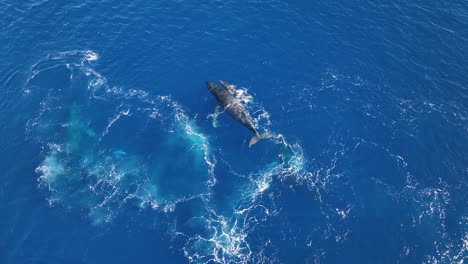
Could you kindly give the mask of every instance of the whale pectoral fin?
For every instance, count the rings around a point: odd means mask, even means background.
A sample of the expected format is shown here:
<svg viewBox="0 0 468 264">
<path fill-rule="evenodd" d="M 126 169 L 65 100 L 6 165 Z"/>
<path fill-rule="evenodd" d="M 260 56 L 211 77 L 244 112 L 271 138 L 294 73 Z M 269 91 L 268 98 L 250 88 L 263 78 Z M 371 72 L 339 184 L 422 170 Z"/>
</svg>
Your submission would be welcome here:
<svg viewBox="0 0 468 264">
<path fill-rule="evenodd" d="M 233 87 L 235 86 L 230 85 L 226 87 L 229 92 L 231 92 L 231 94 L 235 96 L 237 95 L 237 90 Z"/>
<path fill-rule="evenodd" d="M 237 93 L 235 86 L 226 82 L 222 80 L 218 81 L 233 95 L 236 96 L 236 91 Z"/>
<path fill-rule="evenodd" d="M 217 118 L 222 112 L 222 107 L 218 105 L 219 106 L 216 106 L 214 113 L 212 115 L 213 121 L 212 119 L 212 124 L 215 129 L 218 125 L 217 124 Z"/>
</svg>

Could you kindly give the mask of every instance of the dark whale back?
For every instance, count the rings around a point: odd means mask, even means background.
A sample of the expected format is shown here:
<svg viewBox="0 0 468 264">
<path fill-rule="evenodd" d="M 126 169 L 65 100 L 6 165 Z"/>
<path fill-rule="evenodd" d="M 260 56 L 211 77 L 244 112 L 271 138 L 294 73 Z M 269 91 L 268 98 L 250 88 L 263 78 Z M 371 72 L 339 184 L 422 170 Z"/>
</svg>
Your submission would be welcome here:
<svg viewBox="0 0 468 264">
<path fill-rule="evenodd" d="M 257 133 L 251 122 L 250 117 L 248 113 L 244 108 L 240 102 L 227 90 L 220 87 L 212 82 L 207 82 L 208 90 L 214 95 L 218 102 L 224 109 L 228 113 L 235 119 L 241 123 L 250 130 L 254 133 L 257 134 Z"/>
<path fill-rule="evenodd" d="M 211 82 L 207 82 L 208 89 L 215 97 L 218 102 L 223 108 L 227 106 L 231 103 L 234 98 L 230 95 L 228 91 L 216 85 L 215 83 Z"/>
</svg>

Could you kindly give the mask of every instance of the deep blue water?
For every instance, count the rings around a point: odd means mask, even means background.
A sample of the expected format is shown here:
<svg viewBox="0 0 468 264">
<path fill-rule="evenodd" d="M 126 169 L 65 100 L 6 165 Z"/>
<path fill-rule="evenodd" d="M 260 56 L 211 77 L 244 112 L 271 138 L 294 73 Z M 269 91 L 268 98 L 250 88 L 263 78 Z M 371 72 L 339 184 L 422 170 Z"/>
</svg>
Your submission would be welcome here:
<svg viewBox="0 0 468 264">
<path fill-rule="evenodd" d="M 96 1 L 4 0 L 0 2 L 0 159 L 0 263 L 449 263 L 463 263 L 468 253 L 468 1 L 274 1 Z M 226 80 L 253 98 L 246 106 L 259 130 L 272 136 L 248 149 L 251 132 L 222 112 L 214 128 L 212 117 L 216 102 L 204 85 L 206 81 Z"/>
</svg>

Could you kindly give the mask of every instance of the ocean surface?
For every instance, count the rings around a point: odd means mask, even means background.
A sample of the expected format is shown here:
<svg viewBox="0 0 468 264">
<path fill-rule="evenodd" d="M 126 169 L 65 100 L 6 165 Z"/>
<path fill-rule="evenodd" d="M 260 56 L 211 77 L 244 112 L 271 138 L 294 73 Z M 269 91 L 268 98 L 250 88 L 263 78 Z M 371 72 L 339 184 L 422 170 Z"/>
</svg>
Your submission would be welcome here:
<svg viewBox="0 0 468 264">
<path fill-rule="evenodd" d="M 293 0 L 287 1 L 150 1 L 102 1 L 0 0 L 0 263 L 385 263 L 466 263 L 468 258 L 468 1 L 399 1 L 380 0 L 318 1 Z M 224 80 L 237 87 L 257 129 L 271 136 L 248 148 L 251 132 L 224 112 L 214 119 L 216 101 L 206 88 L 206 81 Z"/>
</svg>

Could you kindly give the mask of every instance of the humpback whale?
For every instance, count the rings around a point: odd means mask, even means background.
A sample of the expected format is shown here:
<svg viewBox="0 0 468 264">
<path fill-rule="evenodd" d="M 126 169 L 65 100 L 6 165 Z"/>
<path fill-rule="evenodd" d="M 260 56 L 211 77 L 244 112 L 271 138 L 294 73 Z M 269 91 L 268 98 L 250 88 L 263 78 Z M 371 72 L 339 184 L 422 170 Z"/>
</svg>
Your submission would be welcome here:
<svg viewBox="0 0 468 264">
<path fill-rule="evenodd" d="M 251 118 L 249 114 L 243 106 L 241 102 L 237 97 L 237 91 L 234 86 L 227 83 L 223 81 L 220 81 L 225 89 L 222 88 L 212 82 L 207 81 L 208 90 L 212 93 L 218 102 L 221 107 L 230 115 L 236 120 L 242 124 L 247 128 L 254 133 L 253 137 L 249 140 L 249 148 L 256 143 L 261 139 L 267 138 L 269 134 L 263 133 L 264 134 L 259 134 L 256 129 L 251 122 Z"/>
</svg>

